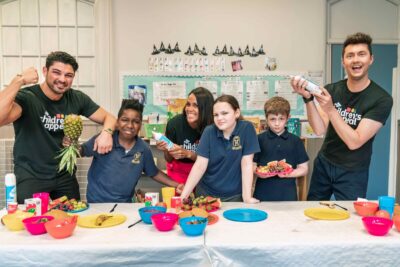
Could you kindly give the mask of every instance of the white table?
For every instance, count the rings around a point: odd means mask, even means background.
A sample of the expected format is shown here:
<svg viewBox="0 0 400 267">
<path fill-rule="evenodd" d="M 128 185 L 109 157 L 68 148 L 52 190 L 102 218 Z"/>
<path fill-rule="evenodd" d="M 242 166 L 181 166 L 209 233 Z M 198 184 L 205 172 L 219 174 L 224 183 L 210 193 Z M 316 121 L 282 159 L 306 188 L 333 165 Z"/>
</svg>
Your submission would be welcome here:
<svg viewBox="0 0 400 267">
<path fill-rule="evenodd" d="M 10 232 L 4 226 L 0 226 L 0 266 L 108 266 L 189 266 L 210 265 L 204 249 L 204 237 L 187 237 L 182 231 L 179 226 L 175 226 L 175 231 L 160 232 L 151 225 L 140 223 L 129 229 L 126 227 L 139 219 L 138 209 L 144 204 L 119 204 L 113 213 L 121 213 L 127 216 L 127 221 L 120 225 L 108 228 L 76 228 L 73 236 L 65 239 L 54 239 L 48 234 L 33 236 L 25 230 L 17 232 Z M 84 215 L 108 212 L 114 206 L 110 204 L 91 204 L 89 210 L 77 214 Z M 4 209 L 1 214 L 5 213 Z"/>
<path fill-rule="evenodd" d="M 92 229 L 77 227 L 72 237 L 64 239 L 54 239 L 47 234 L 34 236 L 25 231 L 11 232 L 0 226 L 0 266 L 144 266 L 324 266 L 400 266 L 400 233 L 394 228 L 385 237 L 377 237 L 369 235 L 362 226 L 361 217 L 354 213 L 352 202 L 337 202 L 349 209 L 351 215 L 350 219 L 339 221 L 320 221 L 310 219 L 303 214 L 304 209 L 311 207 L 320 207 L 317 202 L 266 202 L 254 205 L 247 205 L 243 203 L 223 203 L 222 210 L 215 212 L 219 217 L 219 222 L 206 228 L 205 236 L 193 237 L 186 237 L 178 225 L 171 232 L 159 232 L 151 225 L 140 223 L 128 230 L 127 226 L 139 219 L 138 208 L 144 205 L 134 204 L 119 204 L 114 212 L 125 214 L 128 218 L 125 223 L 111 228 Z M 226 220 L 221 214 L 227 209 L 244 207 L 265 210 L 268 214 L 268 219 L 260 222 L 244 223 Z M 108 212 L 114 204 L 92 204 L 88 210 L 79 214 L 84 215 Z M 4 209 L 0 214 L 5 214 Z"/>
<path fill-rule="evenodd" d="M 310 219 L 304 215 L 304 209 L 312 207 L 322 207 L 316 202 L 265 202 L 255 205 L 248 205 L 241 203 L 224 203 L 224 209 L 245 207 L 261 209 L 268 213 L 267 220 L 259 222 L 245 223 L 229 221 L 222 217 L 223 210 L 216 212 L 220 217 L 220 222 L 207 228 L 205 237 L 207 249 L 214 266 L 336 266 L 400 266 L 400 234 L 394 227 L 386 236 L 380 237 L 372 236 L 365 231 L 360 217 L 355 213 L 352 202 L 336 202 L 348 208 L 351 215 L 349 219 L 338 221 L 326 221 Z"/>
</svg>

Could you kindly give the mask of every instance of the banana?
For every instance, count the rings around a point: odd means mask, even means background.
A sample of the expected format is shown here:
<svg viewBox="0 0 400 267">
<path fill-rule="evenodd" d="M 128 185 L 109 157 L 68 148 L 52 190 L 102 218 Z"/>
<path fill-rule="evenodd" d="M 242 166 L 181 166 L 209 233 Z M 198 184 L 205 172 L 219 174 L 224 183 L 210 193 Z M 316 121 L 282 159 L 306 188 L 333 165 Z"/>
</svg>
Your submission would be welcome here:
<svg viewBox="0 0 400 267">
<path fill-rule="evenodd" d="M 102 214 L 100 215 L 96 218 L 95 223 L 96 226 L 100 226 L 108 219 L 114 216 L 110 215 L 106 215 Z"/>
</svg>

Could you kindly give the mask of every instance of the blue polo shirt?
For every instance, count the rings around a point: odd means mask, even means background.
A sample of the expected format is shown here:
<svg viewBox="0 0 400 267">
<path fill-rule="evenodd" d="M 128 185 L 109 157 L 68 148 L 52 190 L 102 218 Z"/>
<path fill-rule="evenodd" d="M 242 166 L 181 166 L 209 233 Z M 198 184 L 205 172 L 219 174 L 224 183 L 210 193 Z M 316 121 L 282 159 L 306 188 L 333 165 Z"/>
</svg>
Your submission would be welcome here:
<svg viewBox="0 0 400 267">
<path fill-rule="evenodd" d="M 270 161 L 286 159 L 286 162 L 290 164 L 295 168 L 300 164 L 307 162 L 309 158 L 305 150 L 304 144 L 299 137 L 290 133 L 285 128 L 285 132 L 280 135 L 279 136 L 272 131 L 268 130 L 258 135 L 258 140 L 260 145 L 261 151 L 255 155 L 254 160 L 258 166 L 265 166 Z M 286 178 L 281 178 L 278 176 L 265 179 L 258 178 L 255 187 L 254 197 L 262 201 L 296 201 L 297 199 L 296 179 Z"/>
<path fill-rule="evenodd" d="M 136 185 L 142 173 L 142 172 L 151 177 L 156 175 L 159 170 L 155 165 L 152 153 L 148 145 L 140 138 L 136 136 L 136 142 L 134 146 L 130 151 L 126 153 L 125 148 L 120 145 L 118 141 L 118 130 L 113 135 L 113 150 L 106 154 L 99 154 L 93 150 L 94 142 L 97 136 L 92 137 L 91 139 L 82 145 L 82 156 L 93 156 L 93 160 L 89 169 L 88 174 L 87 201 L 91 203 L 114 202 L 132 202 L 132 199 Z"/>
<path fill-rule="evenodd" d="M 222 131 L 218 129 L 215 125 L 210 125 L 206 127 L 201 137 L 197 152 L 197 154 L 209 160 L 206 171 L 199 184 L 204 191 L 209 195 L 217 197 L 231 197 L 242 193 L 242 180 L 241 161 L 243 156 L 253 154 L 260 151 L 255 130 L 251 122 L 239 120 L 229 140 L 225 139 Z"/>
</svg>

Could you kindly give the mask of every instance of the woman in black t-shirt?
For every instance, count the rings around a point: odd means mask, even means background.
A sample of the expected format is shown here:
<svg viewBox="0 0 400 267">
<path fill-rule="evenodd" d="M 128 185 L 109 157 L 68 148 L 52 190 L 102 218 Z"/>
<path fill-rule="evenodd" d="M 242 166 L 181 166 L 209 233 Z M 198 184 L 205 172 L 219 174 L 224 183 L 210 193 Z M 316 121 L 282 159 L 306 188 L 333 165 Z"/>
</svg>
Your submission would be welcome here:
<svg viewBox="0 0 400 267">
<path fill-rule="evenodd" d="M 197 157 L 196 151 L 202 133 L 205 127 L 213 122 L 212 113 L 212 108 L 214 99 L 210 91 L 202 87 L 199 87 L 194 89 L 189 93 L 187 101 L 182 114 L 178 114 L 168 122 L 165 135 L 174 143 L 174 147 L 168 150 L 166 142 L 158 142 L 156 147 L 165 152 L 164 153 L 164 157 L 167 162 L 167 174 L 174 180 L 180 183 L 185 183 L 192 167 Z"/>
</svg>

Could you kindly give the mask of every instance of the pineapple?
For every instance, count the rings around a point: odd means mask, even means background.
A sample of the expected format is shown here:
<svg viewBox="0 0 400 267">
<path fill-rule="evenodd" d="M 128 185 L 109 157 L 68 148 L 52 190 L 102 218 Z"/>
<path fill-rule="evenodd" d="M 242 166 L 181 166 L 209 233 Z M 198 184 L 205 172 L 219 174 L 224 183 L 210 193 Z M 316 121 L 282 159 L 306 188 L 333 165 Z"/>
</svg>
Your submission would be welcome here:
<svg viewBox="0 0 400 267">
<path fill-rule="evenodd" d="M 71 142 L 70 146 L 64 147 L 60 152 L 57 158 L 61 158 L 58 171 L 61 172 L 65 168 L 72 176 L 75 165 L 77 161 L 77 157 L 80 156 L 78 140 L 82 132 L 83 126 L 81 117 L 79 115 L 72 114 L 65 116 L 64 123 L 64 132 L 65 136 L 69 138 Z"/>
</svg>

